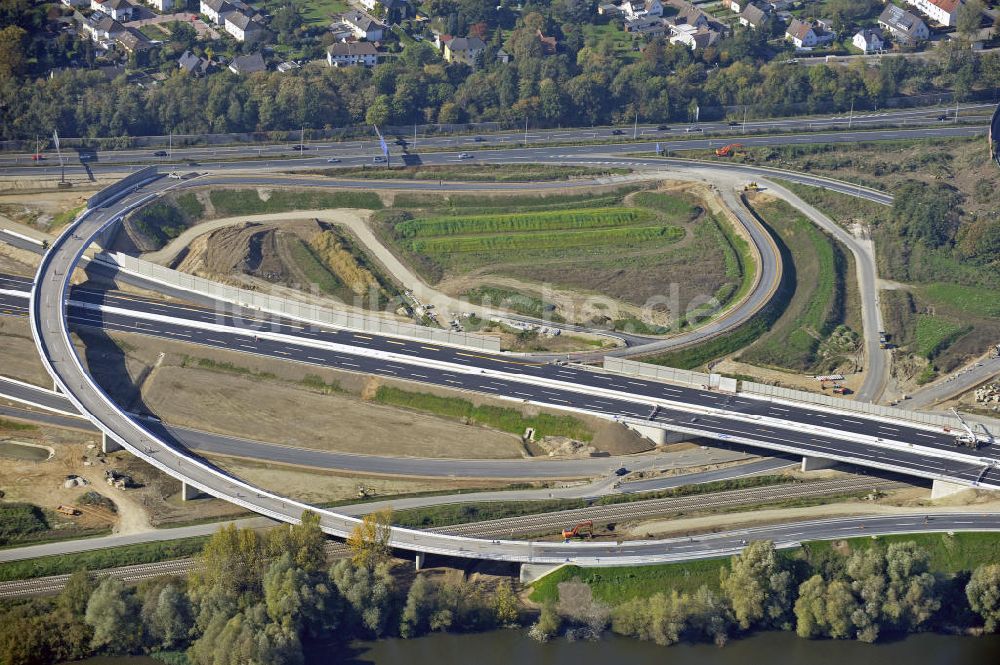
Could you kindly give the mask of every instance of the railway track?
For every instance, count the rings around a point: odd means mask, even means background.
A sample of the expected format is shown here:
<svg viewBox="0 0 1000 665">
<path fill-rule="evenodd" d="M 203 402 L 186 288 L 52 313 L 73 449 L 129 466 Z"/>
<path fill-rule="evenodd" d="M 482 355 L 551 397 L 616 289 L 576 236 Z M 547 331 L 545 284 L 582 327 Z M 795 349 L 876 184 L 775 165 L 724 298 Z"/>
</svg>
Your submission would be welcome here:
<svg viewBox="0 0 1000 665">
<path fill-rule="evenodd" d="M 607 505 L 596 505 L 586 508 L 505 518 L 490 521 L 440 527 L 428 530 L 455 535 L 510 536 L 561 530 L 565 525 L 584 520 L 607 522 L 624 522 L 681 511 L 708 510 L 730 507 L 771 503 L 788 499 L 815 497 L 875 489 L 884 490 L 902 487 L 904 483 L 874 478 L 849 478 L 786 484 L 681 497 L 657 499 Z"/>
<path fill-rule="evenodd" d="M 738 506 L 765 504 L 788 499 L 817 497 L 875 489 L 884 490 L 902 487 L 903 483 L 873 478 L 847 478 L 778 485 L 682 497 L 656 499 L 521 516 L 428 529 L 440 533 L 499 537 L 559 531 L 567 524 L 586 519 L 604 523 L 630 521 L 683 511 L 708 510 Z M 187 574 L 199 566 L 196 558 L 186 558 L 153 563 L 132 565 L 94 571 L 95 575 L 108 575 L 133 583 L 160 576 Z M 0 583 L 0 598 L 8 598 L 59 593 L 71 575 L 65 574 Z M 350 551 L 344 543 L 332 541 L 325 548 L 330 560 L 350 557 Z"/>
</svg>

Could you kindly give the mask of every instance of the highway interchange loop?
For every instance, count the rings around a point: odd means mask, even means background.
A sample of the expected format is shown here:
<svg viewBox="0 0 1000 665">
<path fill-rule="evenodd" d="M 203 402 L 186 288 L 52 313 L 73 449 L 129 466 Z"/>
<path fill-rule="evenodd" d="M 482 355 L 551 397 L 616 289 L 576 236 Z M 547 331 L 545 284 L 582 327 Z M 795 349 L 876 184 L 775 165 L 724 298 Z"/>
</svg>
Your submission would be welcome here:
<svg viewBox="0 0 1000 665">
<path fill-rule="evenodd" d="M 462 389 L 508 393 L 523 390 L 528 401 L 606 415 L 627 414 L 638 421 L 653 419 L 674 429 L 748 441 L 771 448 L 794 450 L 932 477 L 942 477 L 993 485 L 993 468 L 953 454 L 953 437 L 923 427 L 881 423 L 857 414 L 849 418 L 812 408 L 788 408 L 766 403 L 737 404 L 737 398 L 698 390 L 679 397 L 668 393 L 679 388 L 631 380 L 627 389 L 597 384 L 609 376 L 576 368 L 520 363 L 517 367 L 497 366 L 511 361 L 506 357 L 455 358 L 462 350 L 438 346 L 426 352 L 387 348 L 393 340 L 371 337 L 377 348 L 359 349 L 358 339 L 344 343 L 349 331 L 309 331 L 331 338 L 308 340 L 297 334 L 291 322 L 280 322 L 260 331 L 169 317 L 157 317 L 100 304 L 100 325 L 135 327 L 137 318 L 156 320 L 195 343 L 209 344 L 207 337 L 194 339 L 198 332 L 254 338 L 258 353 L 272 354 L 282 347 L 289 354 L 315 353 L 316 362 L 336 366 L 353 361 L 355 371 L 378 373 L 386 371 L 415 373 L 413 368 L 423 368 L 425 382 L 431 367 L 437 382 L 450 375 Z M 49 372 L 75 407 L 114 440 L 150 464 L 196 488 L 276 519 L 293 522 L 308 508 L 319 513 L 324 531 L 342 537 L 351 531 L 358 520 L 327 510 L 320 510 L 247 484 L 160 440 L 145 423 L 121 410 L 85 371 L 68 336 L 70 318 L 80 316 L 75 304 L 68 307 L 70 275 L 92 240 L 128 212 L 176 185 L 160 178 L 125 191 L 120 199 L 83 213 L 55 242 L 40 264 L 30 302 L 30 319 L 38 350 Z M 739 548 L 736 540 L 710 539 L 569 544 L 516 541 L 491 541 L 395 528 L 391 544 L 401 549 L 455 556 L 556 564 L 568 560 L 587 565 L 638 563 L 720 554 Z M 964 516 L 972 528 L 1000 528 L 1000 515 Z M 857 443 L 883 437 L 909 441 L 909 449 Z M 824 186 L 869 197 L 877 195 L 853 186 L 823 181 Z M 549 158 L 539 161 L 578 163 L 587 156 L 577 150 L 572 157 Z M 399 190 L 406 185 L 365 181 L 363 187 L 388 186 Z M 741 166 L 736 172 L 759 177 L 764 172 Z M 703 168 L 683 161 L 669 164 L 670 168 Z M 853 436 L 853 450 L 831 448 L 852 444 L 841 439 Z M 871 459 L 858 459 L 859 449 L 875 456 Z M 917 435 L 928 438 L 915 448 L 912 443 Z M 820 413 L 831 422 L 815 426 Z M 649 416 L 651 404 L 661 405 Z M 677 399 L 689 402 L 678 409 Z M 810 428 L 795 419 L 813 422 Z M 898 522 L 888 529 L 904 528 Z"/>
</svg>

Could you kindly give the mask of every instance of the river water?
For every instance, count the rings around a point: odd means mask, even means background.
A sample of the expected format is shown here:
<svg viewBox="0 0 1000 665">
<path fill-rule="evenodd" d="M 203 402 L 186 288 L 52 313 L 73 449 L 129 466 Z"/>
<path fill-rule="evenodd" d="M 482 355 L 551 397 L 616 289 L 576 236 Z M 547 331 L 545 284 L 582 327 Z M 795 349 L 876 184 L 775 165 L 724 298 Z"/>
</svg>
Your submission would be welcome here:
<svg viewBox="0 0 1000 665">
<path fill-rule="evenodd" d="M 598 642 L 568 642 L 561 639 L 542 645 L 528 638 L 523 630 L 506 630 L 479 634 L 438 634 L 411 640 L 389 639 L 372 642 L 355 642 L 346 652 L 310 654 L 306 665 L 345 663 L 349 665 L 600 665 L 669 663 L 673 665 L 997 665 L 1000 661 L 1000 635 L 978 638 L 928 634 L 911 635 L 903 639 L 871 645 L 848 641 L 804 640 L 789 632 L 761 633 L 731 642 L 722 649 L 708 644 L 682 644 L 664 648 L 649 642 L 610 636 Z M 83 661 L 78 665 L 163 665 L 152 658 L 130 658 L 96 658 Z"/>
</svg>

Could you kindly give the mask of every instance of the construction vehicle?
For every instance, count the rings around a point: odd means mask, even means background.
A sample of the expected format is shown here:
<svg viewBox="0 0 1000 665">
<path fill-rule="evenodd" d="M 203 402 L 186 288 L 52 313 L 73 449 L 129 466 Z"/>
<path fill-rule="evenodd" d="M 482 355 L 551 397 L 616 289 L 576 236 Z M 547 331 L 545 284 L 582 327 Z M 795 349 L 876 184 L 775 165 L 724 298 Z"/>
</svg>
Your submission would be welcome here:
<svg viewBox="0 0 1000 665">
<path fill-rule="evenodd" d="M 590 538 L 593 538 L 593 523 L 590 519 L 579 523 L 570 529 L 569 528 L 563 529 L 562 534 L 563 539 L 568 542 L 571 538 L 578 537 L 583 537 L 583 533 L 586 532 Z"/>
<path fill-rule="evenodd" d="M 57 512 L 65 515 L 72 516 L 77 516 L 81 514 L 81 511 L 76 508 L 72 506 L 64 505 L 60 504 L 57 508 Z"/>
<path fill-rule="evenodd" d="M 879 335 L 879 349 L 888 349 L 888 341 L 886 333 L 880 330 Z"/>
<path fill-rule="evenodd" d="M 761 190 L 757 182 L 751 181 L 745 185 L 743 191 L 746 192 L 757 192 Z"/>
<path fill-rule="evenodd" d="M 736 150 L 742 147 L 742 144 L 738 143 L 733 143 L 717 149 L 715 151 L 716 156 L 721 157 L 728 157 L 733 155 Z"/>
<path fill-rule="evenodd" d="M 951 408 L 950 410 L 960 422 L 965 432 L 956 436 L 956 445 L 977 449 L 983 445 L 993 443 L 993 437 L 988 434 L 983 426 L 984 434 L 977 434 L 961 415 L 955 408 Z"/>
</svg>

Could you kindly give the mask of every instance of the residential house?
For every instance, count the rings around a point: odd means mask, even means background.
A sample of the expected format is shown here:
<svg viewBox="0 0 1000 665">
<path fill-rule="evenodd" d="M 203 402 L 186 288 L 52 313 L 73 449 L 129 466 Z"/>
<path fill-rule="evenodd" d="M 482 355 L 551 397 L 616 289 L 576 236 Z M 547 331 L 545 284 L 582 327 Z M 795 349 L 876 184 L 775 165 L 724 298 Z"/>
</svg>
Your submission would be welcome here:
<svg viewBox="0 0 1000 665">
<path fill-rule="evenodd" d="M 671 44 L 682 44 L 689 47 L 692 50 L 697 50 L 714 44 L 719 40 L 721 36 L 719 32 L 706 28 L 699 28 L 689 25 L 681 25 L 672 29 L 672 34 L 669 40 Z"/>
<path fill-rule="evenodd" d="M 281 73 L 287 73 L 301 68 L 301 65 L 297 62 L 293 60 L 289 60 L 278 64 L 276 70 Z"/>
<path fill-rule="evenodd" d="M 382 17 L 385 21 L 391 24 L 399 22 L 409 17 L 413 12 L 407 0 L 359 0 L 361 5 L 367 10 L 375 15 Z"/>
<path fill-rule="evenodd" d="M 225 14 L 225 18 L 224 29 L 238 41 L 242 43 L 253 44 L 259 43 L 266 40 L 269 35 L 266 28 L 252 16 L 238 11 L 236 11 Z"/>
<path fill-rule="evenodd" d="M 748 4 L 740 14 L 739 21 L 741 25 L 755 29 L 760 29 L 764 27 L 770 13 L 758 5 L 752 4 Z"/>
<path fill-rule="evenodd" d="M 798 48 L 802 49 L 825 45 L 831 43 L 835 37 L 834 33 L 825 30 L 818 25 L 797 19 L 793 19 L 788 26 L 786 30 L 786 38 L 790 41 Z"/>
<path fill-rule="evenodd" d="M 148 38 L 135 28 L 127 28 L 113 38 L 116 44 L 129 54 L 137 54 L 149 50 L 152 46 L 152 42 Z"/>
<path fill-rule="evenodd" d="M 91 39 L 96 42 L 108 42 L 113 41 L 116 36 L 124 32 L 125 29 L 123 25 L 109 16 L 100 14 L 95 14 L 91 19 L 87 20 L 82 23 L 82 29 L 91 36 Z"/>
<path fill-rule="evenodd" d="M 136 8 L 126 0 L 91 0 L 90 8 L 104 14 L 119 22 L 126 22 L 131 20 Z"/>
<path fill-rule="evenodd" d="M 928 27 L 919 17 L 893 4 L 888 4 L 878 19 L 878 23 L 883 29 L 888 31 L 896 42 L 902 45 L 911 46 L 928 39 L 930 34 Z"/>
<path fill-rule="evenodd" d="M 643 18 L 624 21 L 624 30 L 629 33 L 649 36 L 654 37 L 665 35 L 668 31 L 668 27 L 664 20 L 658 17 L 646 17 Z"/>
<path fill-rule="evenodd" d="M 552 36 L 545 36 L 540 29 L 536 29 L 536 36 L 540 42 L 542 54 L 546 56 L 555 54 L 557 50 L 558 42 L 556 37 Z"/>
<path fill-rule="evenodd" d="M 510 55 L 502 48 L 498 48 L 496 55 L 497 62 L 504 64 L 510 63 L 512 59 Z"/>
<path fill-rule="evenodd" d="M 260 53 L 255 53 L 248 55 L 242 55 L 235 57 L 229 65 L 229 70 L 238 75 L 246 75 L 258 72 L 266 71 L 266 66 L 263 57 Z"/>
<path fill-rule="evenodd" d="M 663 7 L 660 0 L 626 0 L 620 6 L 620 10 L 627 19 L 633 20 L 648 17 L 658 17 L 663 15 Z"/>
<path fill-rule="evenodd" d="M 884 50 L 885 44 L 882 33 L 881 28 L 865 28 L 856 33 L 852 40 L 852 44 L 864 53 L 871 53 Z"/>
<path fill-rule="evenodd" d="M 376 66 L 378 53 L 374 45 L 370 42 L 355 42 L 353 43 L 336 43 L 327 48 L 327 57 L 328 65 L 334 67 L 340 67 L 360 65 L 367 67 Z"/>
<path fill-rule="evenodd" d="M 199 10 L 201 14 L 205 16 L 213 23 L 217 25 L 222 25 L 222 14 L 234 9 L 227 0 L 200 0 Z"/>
<path fill-rule="evenodd" d="M 747 4 L 744 0 L 724 0 L 723 5 L 727 7 L 734 13 L 741 14 L 745 8 Z"/>
<path fill-rule="evenodd" d="M 702 28 L 711 28 L 711 22 L 707 14 L 686 0 L 667 0 L 665 9 L 673 9 L 676 13 L 664 17 L 668 24 L 675 27 L 685 25 L 692 26 L 697 29 Z"/>
<path fill-rule="evenodd" d="M 624 15 L 621 9 L 618 5 L 610 3 L 603 3 L 598 5 L 597 12 L 599 16 L 616 17 Z M 63 0 L 65 3 L 67 0 Z"/>
<path fill-rule="evenodd" d="M 344 22 L 337 20 L 330 24 L 329 31 L 335 41 L 348 41 L 354 38 L 354 33 L 352 28 Z"/>
<path fill-rule="evenodd" d="M 789 9 L 792 5 L 792 0 L 770 0 L 767 4 L 771 12 L 776 12 L 785 11 Z"/>
<path fill-rule="evenodd" d="M 61 0 L 61 3 L 69 7 L 75 8 L 80 7 L 85 7 L 90 5 L 90 0 Z"/>
<path fill-rule="evenodd" d="M 379 41 L 383 39 L 386 28 L 386 26 L 367 14 L 356 10 L 347 12 L 342 15 L 342 21 L 350 27 L 354 36 L 359 39 L 365 39 L 369 41 Z"/>
<path fill-rule="evenodd" d="M 950 27 L 955 25 L 959 8 L 962 4 L 962 0 L 906 0 L 907 3 L 915 7 L 921 12 L 937 23 L 943 26 Z"/>
<path fill-rule="evenodd" d="M 211 62 L 205 58 L 198 56 L 189 50 L 182 54 L 178 60 L 178 68 L 197 78 L 208 74 L 212 66 Z"/>
<path fill-rule="evenodd" d="M 486 50 L 486 44 L 478 37 L 454 37 L 449 40 L 444 42 L 444 59 L 449 62 L 460 62 L 475 68 L 477 59 Z"/>
</svg>

